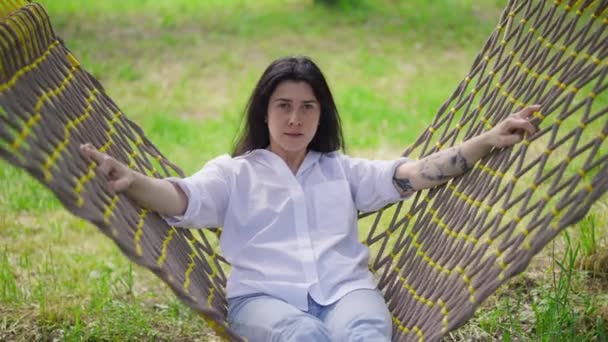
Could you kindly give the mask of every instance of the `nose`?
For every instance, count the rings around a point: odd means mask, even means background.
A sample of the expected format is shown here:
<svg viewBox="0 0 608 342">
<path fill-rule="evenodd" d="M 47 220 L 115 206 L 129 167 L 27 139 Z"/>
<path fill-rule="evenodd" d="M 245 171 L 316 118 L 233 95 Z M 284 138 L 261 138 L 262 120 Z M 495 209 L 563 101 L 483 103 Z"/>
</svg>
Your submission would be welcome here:
<svg viewBox="0 0 608 342">
<path fill-rule="evenodd" d="M 297 111 L 294 110 L 290 115 L 288 123 L 288 126 L 292 127 L 293 126 L 302 126 L 302 123 L 298 114 Z"/>
</svg>

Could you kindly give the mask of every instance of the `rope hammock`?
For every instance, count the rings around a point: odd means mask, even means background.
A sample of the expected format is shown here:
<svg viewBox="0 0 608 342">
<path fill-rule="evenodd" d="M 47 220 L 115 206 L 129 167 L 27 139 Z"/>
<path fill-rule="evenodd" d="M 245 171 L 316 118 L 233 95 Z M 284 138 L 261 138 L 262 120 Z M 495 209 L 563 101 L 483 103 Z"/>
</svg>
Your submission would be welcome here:
<svg viewBox="0 0 608 342">
<path fill-rule="evenodd" d="M 370 265 L 392 313 L 394 340 L 437 340 L 469 319 L 476 308 L 502 284 L 525 269 L 531 258 L 562 230 L 582 219 L 594 202 L 608 190 L 608 150 L 605 143 L 608 132 L 608 77 L 608 1 L 535 1 L 509 0 L 497 25 L 466 76 L 438 111 L 432 123 L 402 155 L 418 159 L 481 133 L 528 104 L 539 103 L 544 106 L 534 119 L 540 131 L 515 147 L 495 151 L 477 163 L 471 171 L 438 188 L 419 192 L 411 199 L 359 218 L 363 242 L 370 247 Z M 168 284 L 184 303 L 201 314 L 218 334 L 239 341 L 226 322 L 225 283 L 229 266 L 217 247 L 221 229 L 193 230 L 169 227 L 157 214 L 141 209 L 123 195 L 108 192 L 94 165 L 80 157 L 79 145 L 87 141 L 134 169 L 155 177 L 184 176 L 183 172 L 164 157 L 108 96 L 101 85 L 88 74 L 55 34 L 48 15 L 40 4 L 19 0 L 0 0 L 0 157 L 21 168 L 50 189 L 71 213 L 91 222 L 116 243 L 132 261 L 147 268 Z"/>
</svg>

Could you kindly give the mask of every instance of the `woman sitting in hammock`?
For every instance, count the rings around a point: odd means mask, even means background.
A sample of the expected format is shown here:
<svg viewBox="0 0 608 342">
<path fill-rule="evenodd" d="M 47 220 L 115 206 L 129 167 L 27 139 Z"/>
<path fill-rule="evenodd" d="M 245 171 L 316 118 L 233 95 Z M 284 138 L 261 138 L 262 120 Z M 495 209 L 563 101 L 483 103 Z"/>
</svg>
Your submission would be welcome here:
<svg viewBox="0 0 608 342">
<path fill-rule="evenodd" d="M 223 254 L 232 266 L 226 289 L 228 301 L 228 320 L 232 329 L 250 341 L 390 341 L 392 330 L 391 315 L 368 267 L 369 249 L 358 241 L 357 212 L 374 211 L 408 196 L 418 190 L 435 187 L 465 172 L 494 148 L 501 148 L 521 141 L 525 132 L 533 135 L 535 128 L 528 120 L 538 106 L 530 106 L 504 120 L 490 130 L 461 144 L 416 161 L 403 158 L 392 161 L 376 161 L 353 158 L 340 153 L 344 145 L 338 112 L 329 88 L 319 68 L 309 58 L 291 57 L 277 60 L 266 69 L 253 92 L 246 110 L 246 124 L 232 155 L 224 155 L 210 161 L 197 173 L 184 179 L 157 179 L 136 172 L 88 144 L 82 146 L 82 154 L 99 164 L 99 170 L 108 176 L 110 190 L 123 193 L 141 206 L 160 213 L 170 225 L 182 227 L 223 227 L 220 244 Z"/>
</svg>

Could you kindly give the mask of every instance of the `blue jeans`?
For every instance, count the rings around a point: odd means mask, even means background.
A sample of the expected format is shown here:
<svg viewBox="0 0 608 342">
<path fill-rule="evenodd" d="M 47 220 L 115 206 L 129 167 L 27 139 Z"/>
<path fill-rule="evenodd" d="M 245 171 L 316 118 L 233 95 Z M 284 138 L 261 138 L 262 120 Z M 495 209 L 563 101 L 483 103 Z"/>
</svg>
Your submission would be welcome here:
<svg viewBox="0 0 608 342">
<path fill-rule="evenodd" d="M 330 341 L 340 342 L 345 341 L 360 341 L 381 342 L 391 341 L 392 327 L 391 315 L 381 293 L 377 290 L 360 289 L 349 293 L 335 303 L 325 306 L 319 305 L 309 296 L 309 310 L 305 312 L 282 300 L 263 294 L 248 295 L 228 299 L 228 320 L 232 329 L 238 334 L 246 338 L 250 342 L 281 341 L 315 342 Z"/>
</svg>

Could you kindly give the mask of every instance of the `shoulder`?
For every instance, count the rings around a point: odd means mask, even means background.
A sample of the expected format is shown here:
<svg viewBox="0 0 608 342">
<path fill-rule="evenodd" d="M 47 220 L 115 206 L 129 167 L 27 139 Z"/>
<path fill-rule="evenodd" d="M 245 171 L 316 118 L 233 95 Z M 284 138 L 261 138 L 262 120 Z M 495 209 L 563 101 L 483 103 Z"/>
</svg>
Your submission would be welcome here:
<svg viewBox="0 0 608 342">
<path fill-rule="evenodd" d="M 319 158 L 321 165 L 333 167 L 338 167 L 342 169 L 348 169 L 352 167 L 353 163 L 355 163 L 358 159 L 350 156 L 340 151 L 334 151 L 332 152 L 322 153 L 320 159 Z"/>
<path fill-rule="evenodd" d="M 318 164 L 322 171 L 327 177 L 331 179 L 335 179 L 340 178 L 340 179 L 347 178 L 350 163 L 349 161 L 349 157 L 340 151 L 329 152 L 321 153 L 318 160 Z"/>
<path fill-rule="evenodd" d="M 227 154 L 222 154 L 210 160 L 205 164 L 205 168 L 209 167 L 214 168 L 231 168 L 235 163 L 235 158 L 234 158 Z"/>
<path fill-rule="evenodd" d="M 231 161 L 233 165 L 237 166 L 250 165 L 264 162 L 265 160 L 264 150 L 260 149 L 254 149 L 256 150 L 249 151 L 241 155 L 233 157 Z"/>
<path fill-rule="evenodd" d="M 232 156 L 228 154 L 224 154 L 217 157 L 210 161 L 209 164 L 222 168 L 227 171 L 229 170 L 237 174 L 246 171 L 251 171 L 257 168 L 256 166 L 264 166 L 268 164 L 267 158 L 264 154 L 263 150 L 255 149 L 257 150 L 250 151 L 238 156 Z"/>
<path fill-rule="evenodd" d="M 338 151 L 332 151 L 334 152 L 330 152 L 320 153 L 319 161 L 322 163 L 341 163 L 349 157 L 345 155 L 342 152 Z"/>
<path fill-rule="evenodd" d="M 249 164 L 256 163 L 260 158 L 260 150 L 252 150 L 254 151 L 247 152 L 241 155 L 237 156 L 232 156 L 228 154 L 223 154 L 216 157 L 208 161 L 205 165 L 217 166 L 227 168 L 232 168 L 241 166 L 245 164 Z"/>
<path fill-rule="evenodd" d="M 245 171 L 245 172 L 249 169 L 247 166 L 251 161 L 247 158 L 241 156 L 233 157 L 228 154 L 222 154 L 209 160 L 196 172 L 192 176 L 196 178 L 199 177 L 211 177 L 217 179 L 221 179 L 229 183 Z"/>
<path fill-rule="evenodd" d="M 243 163 L 239 159 L 233 157 L 228 154 L 223 154 L 207 161 L 203 166 L 197 173 L 200 174 L 214 174 L 218 176 L 227 177 L 232 177 L 241 168 L 239 164 Z"/>
</svg>

